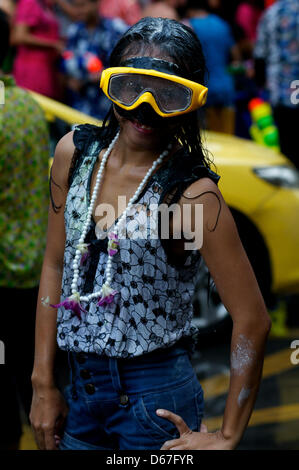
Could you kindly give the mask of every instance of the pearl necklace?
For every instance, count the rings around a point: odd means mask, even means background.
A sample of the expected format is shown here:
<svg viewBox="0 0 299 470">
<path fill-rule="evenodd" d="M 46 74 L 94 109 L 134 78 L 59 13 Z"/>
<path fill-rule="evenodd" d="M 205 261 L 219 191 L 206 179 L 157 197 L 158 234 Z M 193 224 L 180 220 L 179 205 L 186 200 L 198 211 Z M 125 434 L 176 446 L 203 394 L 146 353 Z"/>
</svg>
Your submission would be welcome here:
<svg viewBox="0 0 299 470">
<path fill-rule="evenodd" d="M 169 144 L 166 150 L 162 152 L 158 158 L 154 162 L 152 166 L 147 172 L 134 194 L 131 198 L 125 210 L 112 230 L 108 234 L 108 258 L 105 271 L 105 282 L 99 291 L 81 297 L 78 291 L 79 265 L 79 259 L 87 254 L 88 250 L 88 244 L 84 243 L 91 221 L 94 207 L 102 180 L 105 165 L 112 150 L 119 136 L 119 131 L 110 144 L 102 159 L 96 178 L 95 185 L 87 213 L 87 217 L 83 227 L 81 236 L 76 247 L 75 256 L 73 263 L 73 278 L 71 286 L 72 295 L 64 301 L 57 305 L 51 305 L 56 308 L 62 306 L 72 311 L 81 319 L 81 311 L 87 312 L 81 305 L 80 301 L 88 302 L 96 298 L 100 298 L 98 305 L 105 305 L 111 303 L 117 291 L 113 290 L 110 285 L 112 280 L 111 269 L 113 256 L 117 253 L 119 244 L 118 237 L 118 229 L 124 221 L 128 212 L 141 193 L 145 185 L 158 165 L 162 163 L 164 158 L 169 154 L 172 144 Z"/>
</svg>

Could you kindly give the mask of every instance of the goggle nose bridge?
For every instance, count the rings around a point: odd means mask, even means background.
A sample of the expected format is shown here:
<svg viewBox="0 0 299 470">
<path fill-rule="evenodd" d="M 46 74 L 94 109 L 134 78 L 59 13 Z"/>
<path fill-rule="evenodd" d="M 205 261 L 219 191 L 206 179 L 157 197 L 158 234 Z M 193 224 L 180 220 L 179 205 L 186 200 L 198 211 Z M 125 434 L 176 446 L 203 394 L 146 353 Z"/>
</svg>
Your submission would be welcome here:
<svg viewBox="0 0 299 470">
<path fill-rule="evenodd" d="M 152 96 L 157 107 L 160 109 L 160 107 L 158 103 L 157 97 L 156 97 L 154 92 L 151 91 L 153 90 L 147 89 L 146 89 L 140 93 L 135 101 L 135 103 L 137 102 L 140 104 L 145 102 L 150 104 L 153 108 L 151 101 L 150 96 Z M 163 111 L 162 109 L 161 111 Z"/>
</svg>

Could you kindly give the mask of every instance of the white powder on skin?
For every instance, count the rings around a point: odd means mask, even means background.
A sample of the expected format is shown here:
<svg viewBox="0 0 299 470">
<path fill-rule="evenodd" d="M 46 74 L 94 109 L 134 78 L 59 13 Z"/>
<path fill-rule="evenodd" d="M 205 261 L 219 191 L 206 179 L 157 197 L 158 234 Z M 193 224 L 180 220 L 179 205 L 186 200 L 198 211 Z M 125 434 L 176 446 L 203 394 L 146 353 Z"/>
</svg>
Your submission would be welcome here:
<svg viewBox="0 0 299 470">
<path fill-rule="evenodd" d="M 250 394 L 251 393 L 251 389 L 248 389 L 243 387 L 238 397 L 238 403 L 239 407 L 241 407 L 245 401 L 246 401 Z"/>
<path fill-rule="evenodd" d="M 232 372 L 237 375 L 241 375 L 245 372 L 248 367 L 250 367 L 256 355 L 256 353 L 252 346 L 252 342 L 243 335 L 239 335 L 239 340 L 237 344 L 231 354 L 231 366 Z"/>
<path fill-rule="evenodd" d="M 41 302 L 43 306 L 44 305 L 45 307 L 49 306 L 50 302 L 50 299 L 48 295 L 46 298 L 44 297 L 41 298 Z"/>
</svg>

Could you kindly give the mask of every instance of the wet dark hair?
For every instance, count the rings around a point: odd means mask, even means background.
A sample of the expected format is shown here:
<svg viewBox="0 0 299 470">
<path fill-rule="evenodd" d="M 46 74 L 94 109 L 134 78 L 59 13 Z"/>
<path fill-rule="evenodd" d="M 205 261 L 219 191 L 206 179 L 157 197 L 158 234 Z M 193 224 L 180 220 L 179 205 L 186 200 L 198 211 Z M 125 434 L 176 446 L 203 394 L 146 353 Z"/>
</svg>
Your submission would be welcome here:
<svg viewBox="0 0 299 470">
<path fill-rule="evenodd" d="M 153 53 L 158 50 L 168 60 L 178 65 L 184 77 L 204 85 L 205 70 L 205 60 L 201 45 L 196 35 L 191 28 L 175 20 L 164 18 L 159 18 L 145 17 L 131 27 L 122 37 L 118 42 L 112 52 L 110 58 L 110 67 L 118 66 L 128 57 L 139 55 L 146 56 Z M 185 149 L 197 156 L 203 165 L 210 167 L 210 161 L 208 156 L 203 151 L 198 121 L 198 113 L 195 111 L 181 115 L 179 128 L 175 137 L 179 140 Z M 101 139 L 108 144 L 114 136 L 117 130 L 119 125 L 113 110 L 113 105 L 104 120 L 102 126 L 99 130 Z"/>
</svg>

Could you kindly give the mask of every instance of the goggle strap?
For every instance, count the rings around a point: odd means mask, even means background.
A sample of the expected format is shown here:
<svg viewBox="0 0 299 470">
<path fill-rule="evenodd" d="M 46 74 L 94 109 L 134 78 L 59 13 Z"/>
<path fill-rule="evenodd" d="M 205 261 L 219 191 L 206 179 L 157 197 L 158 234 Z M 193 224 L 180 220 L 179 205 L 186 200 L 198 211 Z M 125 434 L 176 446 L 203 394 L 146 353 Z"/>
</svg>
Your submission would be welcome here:
<svg viewBox="0 0 299 470">
<path fill-rule="evenodd" d="M 129 67 L 149 70 L 153 69 L 161 72 L 175 75 L 179 75 L 183 76 L 179 66 L 177 64 L 160 59 L 149 57 L 137 57 L 131 58 L 126 60 L 119 65 L 125 67 Z"/>
</svg>

